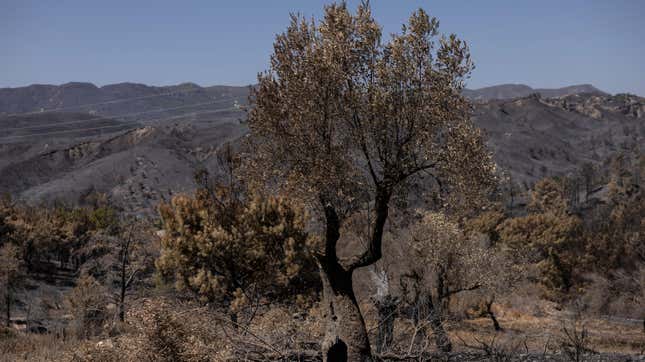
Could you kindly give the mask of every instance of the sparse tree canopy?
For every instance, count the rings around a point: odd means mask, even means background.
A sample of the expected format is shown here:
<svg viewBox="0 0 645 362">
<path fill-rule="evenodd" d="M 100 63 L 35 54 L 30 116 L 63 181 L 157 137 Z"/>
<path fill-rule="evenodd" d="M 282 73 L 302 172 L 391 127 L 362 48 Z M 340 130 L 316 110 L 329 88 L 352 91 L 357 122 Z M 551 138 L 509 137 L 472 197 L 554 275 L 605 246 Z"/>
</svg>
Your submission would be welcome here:
<svg viewBox="0 0 645 362">
<path fill-rule="evenodd" d="M 438 21 L 422 10 L 414 12 L 400 33 L 383 43 L 381 29 L 372 17 L 369 7 L 362 3 L 355 14 L 350 13 L 344 3 L 326 6 L 324 18 L 319 24 L 293 15 L 288 30 L 277 36 L 269 70 L 259 76 L 259 84 L 253 92 L 249 123 L 258 156 L 254 170 L 263 178 L 277 180 L 281 186 L 300 196 L 324 215 L 325 241 L 319 256 L 327 305 L 334 306 L 327 311 L 328 327 L 322 353 L 326 361 L 337 357 L 336 353 L 346 354 L 350 360 L 366 360 L 371 353 L 363 321 L 352 290 L 351 274 L 357 268 L 372 264 L 381 257 L 381 242 L 391 199 L 406 190 L 405 185 L 423 176 L 440 186 L 445 193 L 452 196 L 449 206 L 468 205 L 492 184 L 494 168 L 479 131 L 469 120 L 470 106 L 461 93 L 472 66 L 467 45 L 455 36 L 438 36 Z M 336 249 L 343 217 L 359 206 L 371 205 L 373 211 L 370 238 L 367 249 L 350 260 L 337 260 Z"/>
</svg>

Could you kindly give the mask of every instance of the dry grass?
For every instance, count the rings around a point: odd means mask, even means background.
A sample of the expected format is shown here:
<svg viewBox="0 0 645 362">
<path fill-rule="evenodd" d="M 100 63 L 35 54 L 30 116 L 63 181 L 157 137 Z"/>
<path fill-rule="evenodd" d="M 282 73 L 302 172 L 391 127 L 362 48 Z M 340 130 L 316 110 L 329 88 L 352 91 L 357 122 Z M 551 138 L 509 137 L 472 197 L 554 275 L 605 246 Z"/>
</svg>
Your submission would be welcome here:
<svg viewBox="0 0 645 362">
<path fill-rule="evenodd" d="M 138 300 L 128 314 L 127 323 L 89 340 L 68 339 L 64 340 L 53 335 L 40 335 L 3 332 L 0 341 L 0 361 L 230 361 L 243 359 L 258 360 L 282 359 L 298 354 L 310 359 L 315 355 L 322 336 L 323 326 L 318 308 L 301 311 L 282 306 L 266 307 L 248 311 L 236 322 L 231 322 L 227 315 L 200 305 L 158 298 Z M 571 319 L 563 313 L 549 312 L 534 316 L 514 309 L 497 306 L 495 311 L 504 331 L 494 332 L 490 319 L 484 318 L 447 322 L 446 326 L 456 351 L 473 351 L 484 353 L 486 348 L 500 356 L 507 356 L 518 353 L 553 353 L 560 350 L 560 345 L 563 340 L 562 323 Z M 640 324 L 630 323 L 588 317 L 584 322 L 588 332 L 589 349 L 603 353 L 642 354 L 645 349 L 645 335 Z M 391 353 L 403 355 L 409 352 L 415 328 L 409 319 L 397 318 L 395 324 L 395 339 Z M 414 353 L 435 351 L 432 336 L 429 332 L 425 338 L 418 339 L 412 349 Z M 373 308 L 366 303 L 363 307 L 370 336 L 375 337 L 378 323 L 374 318 Z"/>
<path fill-rule="evenodd" d="M 563 325 L 570 327 L 575 318 L 567 313 L 549 313 L 543 316 L 536 316 L 520 313 L 515 310 L 498 308 L 498 319 L 504 329 L 502 339 L 521 340 L 526 342 L 526 346 L 522 345 L 531 352 L 552 351 L 557 350 L 559 342 L 563 339 Z M 588 333 L 588 347 L 596 352 L 607 353 L 642 354 L 645 349 L 645 334 L 642 324 L 596 317 L 587 317 L 583 321 Z M 472 342 L 476 339 L 492 339 L 496 334 L 492 328 L 491 321 L 485 317 L 462 322 L 451 329 L 451 335 Z"/>
<path fill-rule="evenodd" d="M 15 361 L 58 361 L 67 359 L 69 351 L 78 346 L 78 341 L 70 339 L 66 341 L 53 335 L 41 335 L 33 334 L 11 333 L 11 335 L 4 333 L 0 339 L 0 361 L 4 362 Z"/>
</svg>

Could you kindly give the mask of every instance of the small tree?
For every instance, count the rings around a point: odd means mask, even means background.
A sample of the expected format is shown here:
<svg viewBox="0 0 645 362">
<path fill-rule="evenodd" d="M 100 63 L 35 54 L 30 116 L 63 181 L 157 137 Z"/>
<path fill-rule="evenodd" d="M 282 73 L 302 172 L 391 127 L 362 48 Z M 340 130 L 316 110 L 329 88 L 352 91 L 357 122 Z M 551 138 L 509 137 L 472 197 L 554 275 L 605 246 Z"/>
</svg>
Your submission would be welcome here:
<svg viewBox="0 0 645 362">
<path fill-rule="evenodd" d="M 149 240 L 145 240 L 141 232 L 151 231 L 142 224 L 133 224 L 126 227 L 118 239 L 115 269 L 117 275 L 118 295 L 118 315 L 121 322 L 125 322 L 125 299 L 132 286 L 137 280 L 143 276 L 142 274 L 152 266 L 153 255 L 150 249 Z"/>
<path fill-rule="evenodd" d="M 580 362 L 586 360 L 585 356 L 591 353 L 596 353 L 589 347 L 590 343 L 590 338 L 587 323 L 583 317 L 581 309 L 579 305 L 575 305 L 573 316 L 570 320 L 564 319 L 561 322 L 559 344 L 561 349 L 570 361 Z"/>
<path fill-rule="evenodd" d="M 135 284 L 154 268 L 154 255 L 153 244 L 150 238 L 152 231 L 147 223 L 140 221 L 135 221 L 126 225 L 116 226 L 107 234 L 102 232 L 95 235 L 85 248 L 78 252 L 86 261 L 81 269 L 85 273 L 96 278 L 107 288 L 114 288 L 113 296 L 118 309 L 118 317 L 121 322 L 125 321 L 126 298 Z"/>
<path fill-rule="evenodd" d="M 577 216 L 568 214 L 568 202 L 563 196 L 564 191 L 561 184 L 551 179 L 545 179 L 536 184 L 531 194 L 531 199 L 528 206 L 532 212 L 525 216 L 506 219 L 497 227 L 501 243 L 517 252 L 524 257 L 529 256 L 527 261 L 537 263 L 542 271 L 542 282 L 549 290 L 566 291 L 572 284 L 572 261 L 568 252 L 572 249 L 579 237 L 582 224 Z"/>
<path fill-rule="evenodd" d="M 6 243 L 0 247 L 0 289 L 4 291 L 4 301 L 6 317 L 6 324 L 9 328 L 11 320 L 11 307 L 14 300 L 16 291 L 18 291 L 21 286 L 24 279 L 23 265 L 19 249 L 12 244 Z"/>
<path fill-rule="evenodd" d="M 254 175 L 271 185 L 278 185 L 298 196 L 321 217 L 324 239 L 317 255 L 324 292 L 326 331 L 322 346 L 324 360 L 366 360 L 371 358 L 371 350 L 364 322 L 352 287 L 352 275 L 356 269 L 371 265 L 381 258 L 381 246 L 391 200 L 407 194 L 407 186 L 423 177 L 454 197 L 450 205 L 468 204 L 481 189 L 490 186 L 494 167 L 479 132 L 469 120 L 470 106 L 462 94 L 463 82 L 472 68 L 467 45 L 455 36 L 438 37 L 438 21 L 422 10 L 415 11 L 402 31 L 383 44 L 381 40 L 381 29 L 372 17 L 369 7 L 362 3 L 354 16 L 343 3 L 326 6 L 323 20 L 319 24 L 294 15 L 286 32 L 277 36 L 269 70 L 259 76 L 259 84 L 253 91 L 248 122 L 251 130 L 255 158 L 253 165 Z M 338 259 L 336 252 L 344 219 L 358 208 L 369 204 L 371 225 L 369 241 L 364 252 L 345 260 Z"/>
<path fill-rule="evenodd" d="M 262 295 L 271 295 L 275 298 L 283 298 L 309 291 L 318 283 L 312 280 L 313 261 L 307 251 L 308 235 L 304 230 L 305 214 L 285 198 L 253 196 L 246 200 L 233 200 L 228 188 L 220 188 L 212 194 L 206 189 L 199 190 L 194 197 L 175 196 L 169 204 L 163 204 L 160 209 L 164 227 L 164 235 L 161 241 L 161 254 L 156 263 L 159 272 L 167 278 L 173 279 L 178 290 L 188 289 L 196 293 L 202 301 L 221 303 L 229 307 L 234 320 L 240 307 L 246 302 Z"/>
<path fill-rule="evenodd" d="M 101 333 L 104 323 L 108 320 L 107 307 L 109 294 L 104 286 L 91 276 L 83 275 L 77 281 L 77 285 L 67 294 L 67 304 L 74 319 L 73 322 L 74 331 L 79 338 L 88 338 Z"/>
<path fill-rule="evenodd" d="M 393 343 L 394 329 L 394 323 L 397 316 L 399 299 L 391 293 L 389 283 L 389 277 L 385 270 L 376 271 L 376 267 L 372 272 L 373 279 L 376 285 L 376 292 L 372 299 L 378 315 L 378 330 L 376 342 L 376 352 L 380 353 L 388 351 Z"/>
<path fill-rule="evenodd" d="M 582 179 L 583 185 L 585 192 L 585 202 L 588 202 L 589 196 L 593 190 L 595 185 L 596 171 L 592 163 L 587 162 L 582 165 L 580 171 L 580 175 Z"/>
<path fill-rule="evenodd" d="M 9 241 L 10 236 L 14 229 L 13 225 L 11 224 L 10 219 L 14 213 L 14 208 L 10 198 L 7 196 L 0 196 L 0 246 L 2 246 Z"/>
</svg>

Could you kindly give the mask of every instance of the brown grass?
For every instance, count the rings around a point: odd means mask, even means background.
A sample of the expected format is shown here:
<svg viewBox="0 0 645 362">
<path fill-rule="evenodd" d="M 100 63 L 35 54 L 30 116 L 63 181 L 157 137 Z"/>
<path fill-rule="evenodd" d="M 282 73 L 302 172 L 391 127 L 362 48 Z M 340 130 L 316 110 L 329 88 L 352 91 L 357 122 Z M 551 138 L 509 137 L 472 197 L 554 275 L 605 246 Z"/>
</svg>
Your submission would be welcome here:
<svg viewBox="0 0 645 362">
<path fill-rule="evenodd" d="M 255 311 L 248 310 L 237 323 L 231 322 L 227 315 L 201 305 L 156 297 L 138 300 L 128 313 L 126 325 L 114 327 L 99 336 L 88 340 L 68 339 L 64 340 L 53 335 L 37 335 L 3 331 L 0 338 L 0 361 L 116 361 L 120 362 L 149 360 L 162 361 L 180 360 L 187 361 L 230 361 L 242 358 L 275 359 L 299 353 L 314 356 L 324 331 L 319 309 L 315 307 L 306 311 L 298 311 L 285 306 L 262 307 Z M 485 344 L 493 346 L 501 353 L 552 353 L 557 351 L 562 340 L 562 324 L 572 319 L 563 312 L 548 310 L 538 316 L 527 314 L 514 309 L 497 306 L 495 311 L 504 331 L 495 333 L 489 318 L 446 321 L 446 326 L 456 351 L 472 351 Z M 588 318 L 584 320 L 589 333 L 589 349 L 604 353 L 642 354 L 645 349 L 645 335 L 640 324 L 614 321 L 598 318 Z M 395 341 L 391 352 L 403 356 L 409 349 L 414 328 L 410 320 L 397 318 L 395 325 Z M 371 338 L 375 338 L 378 323 L 374 318 L 374 309 L 366 303 L 363 308 Z M 429 332 L 423 347 L 415 346 L 415 351 L 435 352 L 432 336 Z"/>
</svg>

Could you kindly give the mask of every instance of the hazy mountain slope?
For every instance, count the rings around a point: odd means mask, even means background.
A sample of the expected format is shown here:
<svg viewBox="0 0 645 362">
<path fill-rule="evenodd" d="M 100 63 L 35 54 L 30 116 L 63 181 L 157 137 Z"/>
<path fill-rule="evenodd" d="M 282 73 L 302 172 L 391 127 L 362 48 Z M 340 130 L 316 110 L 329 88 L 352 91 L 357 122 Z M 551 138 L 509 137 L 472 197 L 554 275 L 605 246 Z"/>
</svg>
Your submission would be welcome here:
<svg viewBox="0 0 645 362">
<path fill-rule="evenodd" d="M 148 126 L 118 133 L 108 137 L 98 137 L 89 141 L 80 142 L 71 146 L 49 147 L 43 150 L 31 152 L 28 156 L 14 158 L 10 152 L 4 151 L 5 162 L 0 165 L 0 192 L 6 192 L 34 203 L 57 201 L 76 203 L 93 191 L 107 193 L 116 204 L 131 212 L 151 212 L 162 199 L 168 199 L 173 193 L 189 191 L 194 188 L 193 175 L 198 168 L 213 169 L 215 151 L 224 142 L 238 139 L 247 129 L 238 123 L 223 121 L 206 128 L 201 128 L 190 125 L 152 127 Z M 23 143 L 10 145 L 18 149 L 25 147 Z"/>
<path fill-rule="evenodd" d="M 122 131 L 137 126 L 137 122 L 128 122 L 101 116 L 95 116 L 87 113 L 69 112 L 49 112 L 45 113 L 40 113 L 21 115 L 0 117 L 0 143 L 11 143 L 28 141 L 32 141 L 53 136 L 57 138 L 77 138 L 88 137 Z"/>
<path fill-rule="evenodd" d="M 193 172 L 200 168 L 214 169 L 216 149 L 225 142 L 237 139 L 248 131 L 239 121 L 245 114 L 229 104 L 229 107 L 213 106 L 196 112 L 193 108 L 151 113 L 143 120 L 111 118 L 83 113 L 45 113 L 0 117 L 0 193 L 8 192 L 32 202 L 61 200 L 73 204 L 92 191 L 108 193 L 114 202 L 133 212 L 151 211 L 159 201 L 179 192 L 194 189 Z M 624 149 L 642 148 L 645 135 L 645 99 L 624 95 L 612 96 L 587 93 L 588 88 L 566 87 L 567 91 L 581 90 L 585 93 L 552 98 L 533 96 L 512 99 L 475 102 L 474 122 L 484 130 L 499 166 L 511 175 L 516 183 L 527 185 L 545 176 L 563 175 L 573 171 L 586 162 L 599 164 L 609 155 Z M 191 84 L 165 88 L 192 92 L 135 101 L 104 104 L 102 111 L 125 114 L 126 110 L 148 111 L 163 106 L 166 101 L 172 104 L 197 104 L 205 97 L 235 97 L 245 99 L 249 88 L 222 87 L 202 88 Z M 85 86 L 92 97 L 98 91 L 114 98 L 134 96 L 156 91 L 154 87 L 126 83 L 98 88 Z M 74 93 L 76 99 L 86 100 L 90 96 Z M 116 126 L 108 129 L 90 129 L 104 126 Z"/>
<path fill-rule="evenodd" d="M 190 83 L 171 86 L 156 87 L 132 83 L 122 83 L 98 87 L 93 84 L 73 82 L 58 86 L 48 85 L 34 85 L 16 88 L 0 88 L 0 116 L 21 113 L 34 113 L 53 110 L 86 113 L 114 117 L 128 117 L 127 121 L 140 121 L 168 117 L 193 112 L 231 107 L 236 103 L 245 103 L 248 96 L 248 87 L 217 86 L 203 87 Z"/>
<path fill-rule="evenodd" d="M 111 116 L 119 116 L 139 111 L 147 111 L 163 108 L 178 107 L 209 102 L 221 101 L 226 105 L 226 100 L 231 99 L 230 105 L 236 100 L 240 103 L 246 102 L 249 87 L 222 86 L 202 87 L 192 83 L 187 83 L 171 86 L 156 87 L 133 83 L 121 83 L 98 87 L 90 83 L 71 82 L 59 86 L 51 85 L 33 85 L 15 88 L 0 88 L 0 115 L 58 109 Z M 510 99 L 527 96 L 534 93 L 539 93 L 544 97 L 559 97 L 572 94 L 591 93 L 598 95 L 607 94 L 588 84 L 571 86 L 555 89 L 534 89 L 524 84 L 503 84 L 476 89 L 467 89 L 463 91 L 467 97 L 481 101 L 496 99 Z M 142 118 L 158 118 L 161 114 L 149 114 Z"/>
</svg>

